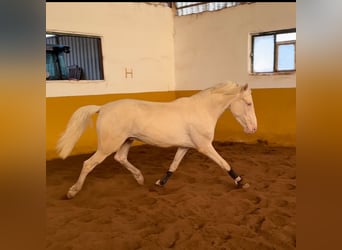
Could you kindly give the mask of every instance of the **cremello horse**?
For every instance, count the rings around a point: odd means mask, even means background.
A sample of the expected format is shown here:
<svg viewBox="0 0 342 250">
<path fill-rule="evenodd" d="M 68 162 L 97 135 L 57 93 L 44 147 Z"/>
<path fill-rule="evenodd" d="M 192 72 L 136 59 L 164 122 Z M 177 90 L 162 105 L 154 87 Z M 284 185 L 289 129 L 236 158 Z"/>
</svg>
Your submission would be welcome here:
<svg viewBox="0 0 342 250">
<path fill-rule="evenodd" d="M 67 197 L 72 198 L 81 190 L 87 175 L 110 154 L 116 152 L 114 158 L 131 172 L 138 183 L 142 185 L 145 181 L 141 172 L 126 159 L 133 140 L 139 140 L 148 144 L 161 147 L 169 147 L 174 146 L 179 147 L 166 175 L 155 183 L 162 186 L 166 183 L 171 175 L 175 172 L 183 157 L 190 148 L 194 148 L 210 158 L 215 162 L 231 176 L 238 187 L 249 187 L 248 183 L 244 182 L 240 176 L 235 173 L 231 167 L 216 151 L 212 145 L 216 123 L 219 118 L 225 110 L 229 109 L 247 133 L 254 133 L 257 129 L 257 124 L 251 92 L 247 85 L 240 86 L 232 82 L 218 84 L 212 87 L 199 92 L 193 96 L 180 98 L 170 102 L 151 102 L 138 100 L 126 99 L 111 102 L 102 106 L 90 105 L 81 107 L 73 113 L 69 121 L 66 130 L 59 140 L 57 146 L 60 157 L 64 159 L 68 156 L 91 120 L 93 114 L 98 113 L 96 128 L 98 139 L 97 151 L 87 160 L 83 163 L 83 167 L 77 182 L 68 190 Z"/>
</svg>

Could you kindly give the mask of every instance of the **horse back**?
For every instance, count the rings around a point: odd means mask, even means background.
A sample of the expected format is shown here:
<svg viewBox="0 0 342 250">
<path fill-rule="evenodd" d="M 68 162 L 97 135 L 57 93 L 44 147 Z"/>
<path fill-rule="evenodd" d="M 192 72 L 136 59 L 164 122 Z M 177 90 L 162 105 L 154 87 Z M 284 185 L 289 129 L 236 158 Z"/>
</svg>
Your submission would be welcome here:
<svg viewBox="0 0 342 250">
<path fill-rule="evenodd" d="M 116 101 L 107 104 L 102 107 L 99 114 L 97 127 L 100 133 L 110 135 L 131 137 L 139 139 L 149 144 L 166 147 L 174 144 L 190 146 L 191 139 L 188 138 L 189 132 L 189 127 L 192 123 L 188 120 L 191 116 L 190 111 L 184 101 L 162 102 L 153 102 L 130 99 L 126 99 L 122 100 Z"/>
</svg>

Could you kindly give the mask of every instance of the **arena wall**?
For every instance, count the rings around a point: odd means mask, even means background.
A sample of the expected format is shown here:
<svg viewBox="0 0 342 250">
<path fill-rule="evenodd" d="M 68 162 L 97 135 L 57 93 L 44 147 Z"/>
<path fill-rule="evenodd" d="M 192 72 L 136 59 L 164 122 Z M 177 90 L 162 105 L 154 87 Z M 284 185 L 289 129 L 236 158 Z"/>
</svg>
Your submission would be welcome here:
<svg viewBox="0 0 342 250">
<path fill-rule="evenodd" d="M 101 105 L 107 102 L 125 98 L 132 98 L 155 101 L 171 101 L 178 97 L 189 96 L 202 89 L 224 80 L 231 80 L 241 83 L 248 82 L 252 89 L 259 128 L 256 134 L 250 135 L 244 134 L 243 130 L 227 110 L 219 120 L 216 128 L 215 141 L 232 141 L 255 142 L 259 140 L 273 144 L 296 145 L 296 74 L 268 75 L 252 75 L 249 70 L 250 33 L 295 27 L 295 3 L 259 3 L 225 9 L 218 11 L 180 17 L 174 17 L 171 9 L 167 7 L 138 3 L 47 3 L 46 14 L 46 32 L 71 33 L 100 36 L 102 42 L 103 60 L 105 79 L 96 81 L 46 81 L 46 155 L 48 160 L 57 157 L 55 148 L 58 138 L 65 128 L 68 120 L 73 112 L 80 106 L 91 104 Z M 97 146 L 95 126 L 88 128 L 71 154 L 91 153 Z M 134 78 L 125 78 L 125 67 L 133 70 Z"/>
</svg>

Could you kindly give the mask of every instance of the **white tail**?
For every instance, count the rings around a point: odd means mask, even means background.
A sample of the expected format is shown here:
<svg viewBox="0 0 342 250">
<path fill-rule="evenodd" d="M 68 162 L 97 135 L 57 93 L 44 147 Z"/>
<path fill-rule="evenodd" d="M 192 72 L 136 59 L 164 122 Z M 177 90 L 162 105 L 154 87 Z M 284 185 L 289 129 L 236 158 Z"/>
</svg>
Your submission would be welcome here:
<svg viewBox="0 0 342 250">
<path fill-rule="evenodd" d="M 88 105 L 80 108 L 75 111 L 71 117 L 69 121 L 66 129 L 58 141 L 56 149 L 60 157 L 64 159 L 70 154 L 74 146 L 87 127 L 91 120 L 91 116 L 100 110 L 101 106 L 92 105 Z"/>
</svg>

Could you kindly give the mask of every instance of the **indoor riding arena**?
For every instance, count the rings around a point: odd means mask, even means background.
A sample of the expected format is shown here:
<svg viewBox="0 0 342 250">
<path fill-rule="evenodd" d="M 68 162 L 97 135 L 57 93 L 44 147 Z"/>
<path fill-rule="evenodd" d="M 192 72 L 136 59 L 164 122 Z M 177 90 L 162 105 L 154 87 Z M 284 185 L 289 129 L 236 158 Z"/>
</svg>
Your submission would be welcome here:
<svg viewBox="0 0 342 250">
<path fill-rule="evenodd" d="M 296 249 L 296 2 L 172 2 L 70 3 L 47 2 L 46 8 L 46 250 L 119 250 L 142 249 L 146 250 L 173 249 L 220 250 L 251 249 Z M 104 105 L 111 102 L 124 103 L 133 105 Z M 87 114 L 77 112 L 90 108 Z M 82 125 L 76 126 L 82 118 Z"/>
</svg>

